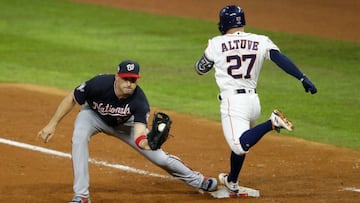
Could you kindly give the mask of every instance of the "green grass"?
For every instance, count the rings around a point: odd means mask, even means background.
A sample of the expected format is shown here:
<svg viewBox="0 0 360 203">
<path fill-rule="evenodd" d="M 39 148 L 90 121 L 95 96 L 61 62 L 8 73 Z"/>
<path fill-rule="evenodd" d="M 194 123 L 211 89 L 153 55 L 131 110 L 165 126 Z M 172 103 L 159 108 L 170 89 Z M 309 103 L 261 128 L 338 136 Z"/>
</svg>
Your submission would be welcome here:
<svg viewBox="0 0 360 203">
<path fill-rule="evenodd" d="M 124 59 L 132 59 L 140 62 L 142 78 L 139 85 L 145 90 L 152 106 L 209 118 L 219 120 L 219 105 L 216 99 L 217 89 L 212 73 L 201 77 L 194 72 L 193 65 L 202 54 L 207 42 L 207 39 L 218 34 L 216 22 L 153 15 L 118 9 L 57 0 L 34 0 L 30 2 L 23 0 L 1 0 L 0 5 L 2 9 L 0 13 L 0 82 L 31 83 L 56 87 L 64 89 L 70 89 L 98 73 L 115 73 L 117 64 Z M 273 108 L 277 107 L 283 110 L 296 125 L 296 130 L 288 135 L 349 148 L 360 150 L 360 127 L 356 124 L 360 117 L 359 103 L 360 47 L 359 43 L 265 31 L 248 27 L 247 31 L 268 35 L 310 78 L 317 85 L 319 92 L 315 95 L 305 94 L 300 82 L 285 73 L 269 61 L 265 62 L 259 81 L 258 90 L 262 104 L 262 116 L 259 121 L 267 119 Z"/>
</svg>

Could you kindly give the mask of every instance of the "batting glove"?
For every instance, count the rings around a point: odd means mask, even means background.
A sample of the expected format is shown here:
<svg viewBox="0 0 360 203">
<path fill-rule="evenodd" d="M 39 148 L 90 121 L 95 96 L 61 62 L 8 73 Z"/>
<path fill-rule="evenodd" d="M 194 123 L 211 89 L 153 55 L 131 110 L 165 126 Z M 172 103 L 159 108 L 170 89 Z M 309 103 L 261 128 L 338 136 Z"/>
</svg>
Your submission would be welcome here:
<svg viewBox="0 0 360 203">
<path fill-rule="evenodd" d="M 317 91 L 317 89 L 313 83 L 305 76 L 304 76 L 299 80 L 301 81 L 304 88 L 306 92 L 309 92 L 310 90 L 311 94 L 315 94 Z"/>
</svg>

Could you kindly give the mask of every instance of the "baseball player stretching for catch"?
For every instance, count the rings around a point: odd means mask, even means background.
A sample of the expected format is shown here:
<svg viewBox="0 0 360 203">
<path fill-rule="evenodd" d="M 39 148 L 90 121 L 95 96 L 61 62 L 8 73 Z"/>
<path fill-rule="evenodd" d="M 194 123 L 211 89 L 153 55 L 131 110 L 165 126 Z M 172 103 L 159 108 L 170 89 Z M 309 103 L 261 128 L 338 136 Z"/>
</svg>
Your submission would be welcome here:
<svg viewBox="0 0 360 203">
<path fill-rule="evenodd" d="M 216 178 L 209 178 L 198 172 L 194 171 L 187 166 L 177 157 L 167 153 L 160 149 L 152 150 L 147 137 L 149 137 L 147 126 L 150 110 L 147 99 L 143 91 L 137 84 L 137 80 L 140 76 L 138 63 L 131 61 L 124 61 L 118 65 L 118 74 L 105 74 L 96 76 L 77 87 L 62 100 L 55 113 L 46 126 L 38 133 L 38 137 L 42 138 L 47 143 L 54 134 L 56 127 L 63 117 L 71 111 L 76 104 L 83 105 L 83 107 L 77 116 L 74 126 L 72 141 L 72 155 L 74 178 L 73 191 L 74 189 L 74 196 L 71 202 L 90 203 L 89 190 L 89 173 L 88 162 L 89 154 L 88 143 L 91 137 L 96 134 L 102 132 L 117 137 L 129 145 L 152 162 L 166 171 L 173 176 L 183 181 L 192 187 L 208 191 L 213 191 L 217 189 L 217 183 Z"/>
<path fill-rule="evenodd" d="M 269 120 L 255 126 L 255 121 L 259 118 L 261 108 L 259 98 L 256 91 L 257 82 L 262 65 L 265 59 L 271 60 L 287 73 L 300 80 L 306 92 L 313 94 L 317 92 L 315 85 L 304 75 L 290 59 L 280 52 L 279 48 L 266 36 L 244 32 L 245 21 L 245 17 L 243 9 L 235 5 L 231 5 L 225 7 L 220 10 L 218 28 L 222 35 L 214 37 L 208 41 L 208 45 L 202 57 L 196 62 L 195 67 L 196 72 L 200 75 L 207 74 L 214 66 L 216 82 L 220 91 L 219 95 L 222 127 L 225 138 L 232 151 L 230 157 L 230 173 L 219 173 L 219 180 L 231 193 L 239 193 L 238 177 L 246 155 L 252 146 L 254 146 L 268 131 L 284 128 L 289 131 L 293 131 L 293 124 L 285 118 L 284 114 L 277 109 L 272 112 Z"/>
</svg>

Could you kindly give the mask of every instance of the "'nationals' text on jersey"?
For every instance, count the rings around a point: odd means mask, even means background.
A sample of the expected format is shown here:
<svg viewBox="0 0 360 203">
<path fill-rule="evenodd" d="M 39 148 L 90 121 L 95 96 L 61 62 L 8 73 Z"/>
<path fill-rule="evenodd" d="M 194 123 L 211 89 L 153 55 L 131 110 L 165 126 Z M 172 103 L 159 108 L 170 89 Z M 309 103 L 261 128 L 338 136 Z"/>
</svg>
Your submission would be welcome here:
<svg viewBox="0 0 360 203">
<path fill-rule="evenodd" d="M 120 99 L 115 95 L 114 88 L 115 75 L 111 74 L 105 74 L 101 75 L 98 75 L 75 88 L 74 93 L 74 97 L 77 102 L 81 105 L 87 103 L 92 110 L 97 113 L 102 120 L 111 126 L 115 126 L 123 123 L 127 121 L 133 114 L 134 118 L 134 122 L 140 122 L 146 124 L 150 110 L 149 104 L 145 95 L 141 88 L 137 86 L 132 95 L 125 99 Z"/>
</svg>

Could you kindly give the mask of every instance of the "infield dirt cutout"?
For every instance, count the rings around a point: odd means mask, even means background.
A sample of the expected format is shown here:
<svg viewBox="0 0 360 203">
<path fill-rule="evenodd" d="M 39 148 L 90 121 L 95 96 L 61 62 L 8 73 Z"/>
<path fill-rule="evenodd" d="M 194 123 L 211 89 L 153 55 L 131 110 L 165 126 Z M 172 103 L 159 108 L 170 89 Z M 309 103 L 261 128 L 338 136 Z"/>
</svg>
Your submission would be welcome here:
<svg viewBox="0 0 360 203">
<path fill-rule="evenodd" d="M 360 202 L 360 152 L 307 141 L 278 134 L 269 134 L 255 146 L 247 156 L 240 178 L 240 184 L 260 190 L 261 198 L 227 199 L 214 199 L 209 195 L 201 194 L 181 181 L 138 174 L 90 163 L 91 191 L 92 202 L 258 202 L 290 202 L 294 203 L 313 202 Z M 68 202 L 72 196 L 72 170 L 71 161 L 67 158 L 43 153 L 0 143 L 0 202 Z M 71 152 L 71 139 L 73 122 L 79 108 L 73 110 L 60 124 L 53 139 L 46 145 L 36 138 L 36 134 L 47 122 L 54 112 L 57 106 L 67 92 L 62 90 L 25 84 L 0 84 L 1 105 L 0 128 L 0 138 L 17 141 L 66 153 Z M 178 156 L 192 168 L 210 176 L 216 176 L 221 172 L 227 172 L 229 165 L 229 149 L 223 137 L 220 123 L 205 119 L 169 111 L 165 111 L 173 118 L 173 125 L 171 132 L 174 136 L 165 143 L 164 150 Z M 165 172 L 152 164 L 118 139 L 99 133 L 90 140 L 90 154 L 92 158 L 110 163 L 123 165 L 167 176 Z M 150 9 L 152 13 L 163 9 L 162 14 L 178 13 L 196 17 L 206 18 L 206 15 L 200 17 L 197 1 L 186 0 L 180 1 L 156 1 L 133 1 L 123 0 L 121 4 L 126 4 L 126 8 L 143 10 Z M 213 14 L 217 15 L 218 8 L 224 4 L 211 0 L 206 3 L 207 7 L 215 9 L 208 18 L 214 20 Z M 266 4 L 266 1 L 244 1 L 249 6 L 254 5 L 247 10 L 256 11 L 255 2 Z M 339 16 L 331 21 L 340 25 L 344 20 Z M 286 1 L 276 0 L 271 4 L 280 3 L 279 7 L 286 6 Z M 326 0 L 321 0 L 311 5 L 327 5 Z M 120 2 L 107 0 L 101 3 L 116 3 Z M 360 41 L 351 37 L 345 38 L 351 40 Z M 277 12 L 270 12 L 274 17 Z M 322 7 L 313 9 L 321 11 Z M 161 6 L 153 6 L 162 2 Z M 311 23 L 316 24 L 316 18 Z M 327 36 L 319 33 L 319 36 Z M 195 2 L 194 6 L 189 4 Z"/>
</svg>

